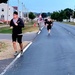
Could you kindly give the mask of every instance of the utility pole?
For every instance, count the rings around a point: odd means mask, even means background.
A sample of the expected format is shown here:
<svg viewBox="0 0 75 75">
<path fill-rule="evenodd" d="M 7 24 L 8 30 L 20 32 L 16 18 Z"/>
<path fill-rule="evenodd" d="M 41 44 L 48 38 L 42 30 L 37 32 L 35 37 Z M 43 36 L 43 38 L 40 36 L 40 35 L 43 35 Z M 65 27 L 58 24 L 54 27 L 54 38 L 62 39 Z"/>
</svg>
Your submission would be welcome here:
<svg viewBox="0 0 75 75">
<path fill-rule="evenodd" d="M 7 25 L 8 25 L 9 13 L 9 0 L 7 2 Z"/>
<path fill-rule="evenodd" d="M 18 0 L 18 14 L 20 17 L 19 10 L 19 5 L 20 1 Z"/>
<path fill-rule="evenodd" d="M 24 4 L 24 17 L 26 17 L 26 14 L 25 16 L 26 13 L 26 9 Z"/>
<path fill-rule="evenodd" d="M 22 19 L 23 17 L 23 1 L 22 3 Z"/>
<path fill-rule="evenodd" d="M 26 17 L 25 14 L 26 10 L 25 9 L 25 4 L 24 7 L 24 17 Z"/>
<path fill-rule="evenodd" d="M 74 6 L 74 16 L 75 14 L 75 4 Z"/>
</svg>

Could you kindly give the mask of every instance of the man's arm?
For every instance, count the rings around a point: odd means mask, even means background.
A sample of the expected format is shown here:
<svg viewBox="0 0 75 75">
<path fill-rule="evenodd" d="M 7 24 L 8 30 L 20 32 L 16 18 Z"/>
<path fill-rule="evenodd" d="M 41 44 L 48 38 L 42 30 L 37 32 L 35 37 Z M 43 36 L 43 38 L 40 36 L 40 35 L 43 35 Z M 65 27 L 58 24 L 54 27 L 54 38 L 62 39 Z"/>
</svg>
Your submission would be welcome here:
<svg viewBox="0 0 75 75">
<path fill-rule="evenodd" d="M 23 27 L 24 27 L 24 23 L 22 19 L 19 19 L 18 23 L 17 21 L 18 25 L 18 26 Z"/>
<path fill-rule="evenodd" d="M 13 28 L 12 19 L 10 22 L 10 28 L 12 29 Z"/>
</svg>

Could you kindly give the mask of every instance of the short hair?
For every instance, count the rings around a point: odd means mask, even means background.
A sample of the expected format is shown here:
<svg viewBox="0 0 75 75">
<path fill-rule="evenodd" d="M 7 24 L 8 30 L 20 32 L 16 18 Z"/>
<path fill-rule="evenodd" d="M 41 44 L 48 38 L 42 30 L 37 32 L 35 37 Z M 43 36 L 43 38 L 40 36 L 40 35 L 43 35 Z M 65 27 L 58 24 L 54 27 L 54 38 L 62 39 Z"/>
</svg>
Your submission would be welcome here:
<svg viewBox="0 0 75 75">
<path fill-rule="evenodd" d="M 16 11 L 15 10 L 13 14 L 18 15 L 18 12 Z"/>
</svg>

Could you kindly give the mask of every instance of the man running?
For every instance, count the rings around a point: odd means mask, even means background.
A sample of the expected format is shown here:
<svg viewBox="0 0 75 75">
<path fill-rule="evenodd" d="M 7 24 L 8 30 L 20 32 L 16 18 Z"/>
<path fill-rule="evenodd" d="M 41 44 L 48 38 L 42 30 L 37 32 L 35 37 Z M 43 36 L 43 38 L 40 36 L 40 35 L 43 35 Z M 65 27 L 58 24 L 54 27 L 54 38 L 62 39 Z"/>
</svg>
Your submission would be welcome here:
<svg viewBox="0 0 75 75">
<path fill-rule="evenodd" d="M 51 20 L 52 19 L 47 19 L 49 20 L 45 23 L 47 24 L 48 35 L 50 35 L 51 30 L 53 23 Z"/>
<path fill-rule="evenodd" d="M 48 21 L 48 19 L 45 19 L 44 21 L 45 27 Z"/>
<path fill-rule="evenodd" d="M 18 42 L 20 47 L 21 53 L 23 53 L 23 49 L 22 38 L 22 28 L 24 27 L 24 23 L 22 19 L 18 17 L 18 12 L 15 11 L 13 14 L 13 18 L 10 22 L 10 27 L 12 30 L 12 38 L 13 46 L 15 51 L 15 55 L 14 53 L 15 57 L 18 53 L 17 49 L 16 40 Z"/>
</svg>

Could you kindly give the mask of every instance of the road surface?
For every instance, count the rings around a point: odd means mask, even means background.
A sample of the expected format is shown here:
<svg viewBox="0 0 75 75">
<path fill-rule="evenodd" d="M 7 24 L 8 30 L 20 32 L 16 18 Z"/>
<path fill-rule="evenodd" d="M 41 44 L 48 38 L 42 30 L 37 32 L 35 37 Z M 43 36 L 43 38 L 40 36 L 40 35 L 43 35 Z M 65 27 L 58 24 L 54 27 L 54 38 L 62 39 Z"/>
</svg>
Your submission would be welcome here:
<svg viewBox="0 0 75 75">
<path fill-rule="evenodd" d="M 75 28 L 74 26 L 70 26 L 65 24 L 59 23 L 56 22 L 56 24 L 55 22 L 51 32 L 51 36 L 48 36 L 48 34 L 46 28 L 44 28 L 40 35 L 38 35 L 36 39 L 35 39 L 33 43 L 27 50 L 22 57 L 19 58 L 14 64 L 4 75 L 75 75 Z"/>
</svg>

